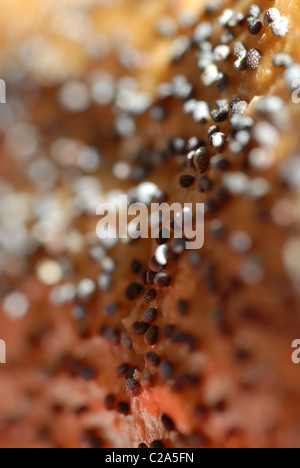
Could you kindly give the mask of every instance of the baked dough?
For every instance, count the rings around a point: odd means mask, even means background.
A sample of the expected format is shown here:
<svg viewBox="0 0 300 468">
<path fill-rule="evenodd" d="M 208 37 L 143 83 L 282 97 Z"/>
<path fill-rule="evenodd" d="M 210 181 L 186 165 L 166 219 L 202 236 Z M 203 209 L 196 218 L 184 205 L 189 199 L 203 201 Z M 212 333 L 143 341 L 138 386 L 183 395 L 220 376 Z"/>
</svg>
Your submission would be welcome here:
<svg viewBox="0 0 300 468">
<path fill-rule="evenodd" d="M 1 69 L 8 86 L 8 97 L 1 127 L 1 264 L 1 337 L 7 344 L 7 365 L 1 365 L 0 408 L 0 443 L 2 447 L 138 447 L 141 443 L 151 447 L 299 447 L 300 395 L 299 369 L 292 361 L 292 342 L 299 337 L 300 242 L 299 237 L 299 105 L 292 102 L 291 78 L 300 77 L 296 66 L 278 67 L 273 64 L 275 54 L 288 54 L 283 58 L 300 64 L 298 11 L 294 4 L 285 0 L 255 2 L 261 9 L 260 22 L 268 9 L 275 6 L 290 23 L 285 37 L 275 36 L 272 27 L 263 26 L 258 34 L 250 35 L 246 18 L 237 26 L 221 26 L 227 7 L 246 16 L 252 2 L 224 0 L 216 12 L 208 12 L 203 1 L 124 0 L 104 2 L 64 1 L 2 0 L 1 29 Z M 119 244 L 102 252 L 96 234 L 95 201 L 111 199 L 115 190 L 127 193 L 144 181 L 153 182 L 173 202 L 206 202 L 205 243 L 200 252 L 184 252 L 168 263 L 166 271 L 171 278 L 171 286 L 160 289 L 143 281 L 151 275 L 157 243 L 153 239 Z M 210 151 L 210 166 L 202 175 L 187 160 L 188 149 L 181 155 L 170 154 L 170 140 L 177 136 L 187 141 L 196 135 Z M 211 113 L 205 123 L 198 123 L 190 98 L 207 103 L 213 111 L 217 100 L 239 99 L 248 103 L 243 120 Z M 226 31 L 230 55 L 216 63 L 224 78 L 207 86 L 217 68 L 199 69 L 198 62 L 209 60 L 210 42 L 215 50 Z M 150 306 L 158 311 L 152 326 L 158 326 L 158 340 L 152 346 L 132 328 Z M 235 68 L 234 45 L 242 41 L 247 51 L 260 50 L 249 56 L 247 69 Z M 228 139 L 222 154 L 207 135 L 210 126 L 217 124 Z M 207 40 L 196 40 L 179 59 L 173 56 L 206 20 L 203 30 L 198 29 L 198 38 L 210 30 Z M 90 172 L 89 160 L 82 157 L 82 148 L 101 152 L 101 164 Z M 129 112 L 127 108 L 142 97 L 151 101 L 150 110 Z M 102 86 L 119 87 L 104 106 Z M 196 179 L 190 188 L 182 188 L 178 182 L 186 174 Z M 146 306 L 144 294 L 155 288 L 157 296 Z M 193 84 L 193 95 L 184 92 L 186 84 Z M 124 103 L 124 89 L 132 97 Z M 24 243 L 15 233 L 26 235 Z"/>
</svg>

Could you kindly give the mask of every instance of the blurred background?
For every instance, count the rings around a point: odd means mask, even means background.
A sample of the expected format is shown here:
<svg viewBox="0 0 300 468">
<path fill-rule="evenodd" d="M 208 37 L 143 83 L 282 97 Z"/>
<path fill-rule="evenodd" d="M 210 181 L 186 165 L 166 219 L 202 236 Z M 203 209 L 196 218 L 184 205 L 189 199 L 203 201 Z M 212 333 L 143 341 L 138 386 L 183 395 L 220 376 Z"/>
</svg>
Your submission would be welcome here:
<svg viewBox="0 0 300 468">
<path fill-rule="evenodd" d="M 125 438 L 129 427 L 124 426 L 122 433 L 109 434 L 114 416 L 97 414 L 104 400 L 103 388 L 109 387 L 107 380 L 94 382 L 93 365 L 97 368 L 101 356 L 105 379 L 111 372 L 105 366 L 120 364 L 124 350 L 114 350 L 114 357 L 93 338 L 84 342 L 109 316 L 101 313 L 107 303 L 116 300 L 112 287 L 114 270 L 119 293 L 128 285 L 128 265 L 123 262 L 122 249 L 114 256 L 109 254 L 115 244 L 100 244 L 96 236 L 96 208 L 100 202 L 111 201 L 147 180 L 166 190 L 178 170 L 177 162 L 166 160 L 166 141 L 179 132 L 188 139 L 200 126 L 190 119 L 178 119 L 178 109 L 182 110 L 187 80 L 197 87 L 198 99 L 215 100 L 216 89 L 200 88 L 200 75 L 195 58 L 185 58 L 179 67 L 176 61 L 190 47 L 185 35 L 194 29 L 207 2 L 203 0 L 32 0 L 1 0 L 0 29 L 0 79 L 5 81 L 6 103 L 0 104 L 0 338 L 7 343 L 7 365 L 0 366 L 0 445 L 55 446 L 78 446 L 79 418 L 87 401 L 92 406 L 84 424 L 108 425 L 106 446 L 120 446 L 133 441 Z M 291 343 L 298 328 L 300 261 L 299 223 L 299 194 L 296 187 L 282 185 L 266 205 L 260 199 L 260 190 L 271 191 L 274 175 L 271 171 L 258 186 L 258 198 L 245 201 L 238 197 L 223 217 L 233 232 L 246 225 L 255 242 L 240 236 L 233 246 L 218 244 L 220 219 L 208 225 L 211 234 L 207 251 L 219 268 L 225 290 L 220 300 L 205 293 L 204 305 L 210 313 L 214 305 L 215 321 L 219 320 L 218 301 L 224 299 L 230 321 L 239 328 L 233 340 L 226 319 L 217 332 L 208 319 L 213 339 L 208 339 L 212 369 L 222 370 L 225 381 L 231 371 L 232 346 L 249 342 L 257 359 L 239 373 L 230 399 L 237 399 L 241 415 L 248 408 L 248 436 L 253 444 L 260 439 L 259 428 L 264 427 L 267 441 L 274 434 L 274 443 L 299 445 L 299 418 L 293 415 L 294 402 L 299 409 L 297 369 L 291 362 Z M 252 99 L 256 83 L 253 74 L 244 80 L 234 77 L 228 95 L 240 86 L 242 99 Z M 290 133 L 278 146 L 280 157 L 286 157 L 285 146 L 294 151 L 298 146 L 297 114 Z M 145 245 L 125 251 L 126 261 L 137 254 L 148 263 L 152 245 Z M 234 444 L 236 435 L 230 421 L 218 414 L 215 428 L 229 432 Z M 272 74 L 260 75 L 259 85 L 262 94 L 269 92 Z M 166 98 L 168 117 L 164 122 L 164 109 L 154 104 L 157 93 Z M 256 221 L 267 218 L 263 239 L 258 232 Z M 274 39 L 270 36 L 265 44 L 265 61 Z M 299 168 L 298 158 L 293 159 L 288 174 Z M 247 365 L 248 352 L 241 348 L 240 360 Z M 177 90 L 176 100 L 168 99 L 170 86 Z M 80 376 L 83 380 L 61 379 L 63 371 L 68 376 Z M 287 102 L 286 88 L 278 87 L 278 92 Z M 248 221 L 248 208 L 253 210 L 254 224 Z M 67 416 L 62 409 L 63 404 L 72 407 Z M 238 386 L 242 378 L 246 389 L 243 394 Z M 209 284 L 211 268 L 208 261 L 206 275 Z M 218 5 L 220 0 L 209 0 L 210 7 Z M 275 423 L 264 423 L 276 413 Z M 242 4 L 247 9 L 251 2 L 242 0 Z M 283 8 L 289 9 L 283 0 L 278 0 Z M 105 305 L 101 301 L 102 292 L 106 294 Z M 114 345 L 116 337 L 113 333 L 109 338 Z M 284 411 L 289 400 L 288 417 Z M 92 445 L 100 442 L 92 436 Z M 145 115 L 151 117 L 145 126 Z M 181 411 L 189 422 L 188 413 Z"/>
</svg>

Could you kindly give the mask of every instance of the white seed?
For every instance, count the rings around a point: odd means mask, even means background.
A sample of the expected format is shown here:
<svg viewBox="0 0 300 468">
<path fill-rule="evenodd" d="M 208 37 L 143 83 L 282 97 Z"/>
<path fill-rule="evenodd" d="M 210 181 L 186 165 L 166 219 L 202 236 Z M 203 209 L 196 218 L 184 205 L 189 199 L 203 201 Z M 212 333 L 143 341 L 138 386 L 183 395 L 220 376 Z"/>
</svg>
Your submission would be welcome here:
<svg viewBox="0 0 300 468">
<path fill-rule="evenodd" d="M 271 27 L 272 31 L 273 34 L 278 37 L 285 37 L 289 30 L 289 19 L 285 17 L 282 17 L 277 20 L 273 22 Z"/>
<path fill-rule="evenodd" d="M 60 282 L 63 276 L 63 272 L 61 266 L 56 261 L 49 259 L 44 259 L 38 263 L 36 271 L 38 279 L 44 284 L 48 286 L 51 286 L 56 284 Z"/>
<path fill-rule="evenodd" d="M 155 253 L 155 257 L 157 261 L 160 265 L 165 266 L 167 263 L 167 256 L 168 248 L 166 245 L 162 245 L 157 248 Z"/>
<path fill-rule="evenodd" d="M 5 314 L 11 318 L 15 319 L 22 318 L 27 312 L 29 308 L 29 302 L 27 296 L 19 292 L 15 291 L 8 295 L 4 300 L 3 307 Z"/>
</svg>

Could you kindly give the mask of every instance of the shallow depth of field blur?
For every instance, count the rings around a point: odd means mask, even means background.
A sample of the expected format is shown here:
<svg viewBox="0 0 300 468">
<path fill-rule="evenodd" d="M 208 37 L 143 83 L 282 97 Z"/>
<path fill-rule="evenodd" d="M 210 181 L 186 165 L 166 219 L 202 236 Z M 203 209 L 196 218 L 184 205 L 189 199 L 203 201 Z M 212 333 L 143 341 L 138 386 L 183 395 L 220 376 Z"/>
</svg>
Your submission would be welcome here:
<svg viewBox="0 0 300 468">
<path fill-rule="evenodd" d="M 96 209 L 100 202 L 116 203 L 119 194 L 127 194 L 145 181 L 157 189 L 156 195 L 168 189 L 180 170 L 167 154 L 168 140 L 174 136 L 171 122 L 177 130 L 182 121 L 171 113 L 167 126 L 159 123 L 164 109 L 152 106 L 159 83 L 168 96 L 168 86 L 176 74 L 180 106 L 183 115 L 182 85 L 189 87 L 188 79 L 200 88 L 200 71 L 186 71 L 170 69 L 171 55 L 182 51 L 189 41 L 181 32 L 191 30 L 199 22 L 200 8 L 207 0 L 188 0 L 173 0 L 1 0 L 0 29 L 0 87 L 0 109 L 0 339 L 6 342 L 7 364 L 0 364 L 0 422 L 0 445 L 6 445 L 6 428 L 26 415 L 25 431 L 36 423 L 46 406 L 43 392 L 55 371 L 53 363 L 75 348 L 80 350 L 81 337 L 89 336 L 82 319 L 83 309 L 76 306 L 103 292 L 110 293 L 117 261 L 109 255 L 118 242 L 99 242 L 96 233 Z M 289 323 L 297 322 L 296 314 L 286 323 L 280 306 L 297 308 L 300 279 L 300 253 L 299 230 L 291 231 L 300 218 L 297 187 L 286 187 L 291 197 L 274 198 L 274 205 L 266 232 L 280 248 L 274 257 L 262 244 L 269 239 L 256 239 L 255 224 L 266 216 L 263 202 L 254 222 L 249 221 L 243 208 L 272 191 L 272 184 L 259 173 L 252 179 L 254 195 L 246 201 L 238 197 L 241 219 L 229 209 L 226 215 L 235 234 L 227 244 L 224 259 L 239 258 L 228 266 L 228 288 L 214 303 L 227 306 L 242 282 L 244 289 L 237 297 L 236 308 L 244 311 L 243 330 L 256 351 L 261 348 L 269 360 L 270 376 L 260 361 L 252 372 L 270 378 L 260 403 L 267 401 L 269 387 L 278 390 L 267 409 L 273 414 L 287 398 L 278 381 L 287 369 L 288 385 L 297 396 L 294 379 L 296 369 L 291 362 L 293 331 Z M 157 148 L 151 148 L 153 167 L 146 160 L 149 154 L 143 155 L 144 133 L 150 138 L 154 135 Z M 217 216 L 210 225 L 212 246 L 217 239 L 221 223 Z M 199 121 L 185 120 L 183 133 L 198 131 Z M 137 121 L 152 111 L 152 119 L 139 134 Z M 216 89 L 202 87 L 200 93 L 215 101 Z M 282 341 L 274 353 L 264 342 L 265 329 L 272 344 Z M 235 195 L 240 195 L 239 188 L 246 178 L 240 168 Z M 278 314 L 278 329 L 272 331 L 273 293 L 275 321 Z M 239 221 L 253 231 L 253 236 L 238 229 Z M 93 376 L 88 365 L 82 370 L 87 381 Z M 264 314 L 250 307 L 260 300 Z M 58 398 L 63 392 L 59 383 L 53 391 Z M 273 270 L 270 281 L 265 275 L 264 266 Z M 263 418 L 258 407 L 252 420 Z M 152 247 L 149 242 L 143 253 L 146 258 Z M 275 376 L 278 362 L 285 371 Z M 68 381 L 64 395 L 73 394 Z M 254 75 L 245 76 L 245 88 Z M 122 280 L 122 294 L 127 286 L 125 276 Z M 225 319 L 222 340 L 227 340 Z M 255 320 L 262 327 L 256 336 Z M 297 173 L 294 184 L 298 183 L 299 163 L 297 158 Z M 218 246 L 220 254 L 219 264 L 223 258 L 222 247 Z M 231 318 L 239 320 L 233 307 Z M 235 268 L 240 270 L 236 280 L 233 274 Z M 227 345 L 235 346 L 230 335 Z M 230 86 L 235 87 L 235 71 Z M 96 329 L 97 319 L 91 318 L 92 324 Z M 291 289 L 296 299 L 288 297 Z M 207 267 L 207 277 L 213 261 Z M 277 298 L 275 288 L 281 288 Z M 275 162 L 275 151 L 270 166 Z M 213 250 L 208 247 L 208 258 Z M 18 386 L 28 392 L 18 391 Z"/>
</svg>

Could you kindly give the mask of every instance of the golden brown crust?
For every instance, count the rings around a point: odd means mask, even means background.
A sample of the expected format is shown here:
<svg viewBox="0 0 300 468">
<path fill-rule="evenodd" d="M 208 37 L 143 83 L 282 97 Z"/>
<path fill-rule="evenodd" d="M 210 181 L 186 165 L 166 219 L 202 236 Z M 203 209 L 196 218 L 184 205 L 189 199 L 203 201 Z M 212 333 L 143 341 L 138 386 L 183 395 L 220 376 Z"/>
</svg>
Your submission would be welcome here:
<svg viewBox="0 0 300 468">
<path fill-rule="evenodd" d="M 223 155 L 230 167 L 225 173 L 211 167 L 205 174 L 214 185 L 210 193 L 200 193 L 196 183 L 187 190 L 180 188 L 178 181 L 181 175 L 199 176 L 194 168 L 184 166 L 185 158 L 168 155 L 167 142 L 176 135 L 187 139 L 195 135 L 204 140 L 213 155 L 218 152 L 209 145 L 207 130 L 214 122 L 199 124 L 183 113 L 183 101 L 173 97 L 157 100 L 167 111 L 163 121 L 155 121 L 146 113 L 135 118 L 137 131 L 132 137 L 121 138 L 115 133 L 113 108 L 91 104 L 86 112 L 72 115 L 57 102 L 58 88 L 23 91 L 21 86 L 11 86 L 29 110 L 32 122 L 40 127 L 45 151 L 50 153 L 51 143 L 61 136 L 78 139 L 101 150 L 104 156 L 102 166 L 95 175 L 103 185 L 103 194 L 115 188 L 127 191 L 134 182 L 117 180 L 111 173 L 113 162 L 123 160 L 133 167 L 139 166 L 136 160 L 137 151 L 144 147 L 161 151 L 165 159 L 164 165 L 147 167 L 147 178 L 167 192 L 169 201 L 190 202 L 207 202 L 205 246 L 194 259 L 186 252 L 166 268 L 172 279 L 171 287 L 159 291 L 151 306 L 158 309 L 159 340 L 155 346 L 146 345 L 143 337 L 133 335 L 132 324 L 141 320 L 146 308 L 139 298 L 130 302 L 123 293 L 131 282 L 143 284 L 142 273 L 133 274 L 129 266 L 132 259 L 138 259 L 145 270 L 157 247 L 154 240 L 141 240 L 129 245 L 120 244 L 107 254 L 116 262 L 111 292 L 98 291 L 85 303 L 77 298 L 70 304 L 55 307 L 48 298 L 50 290 L 36 278 L 36 268 L 41 258 L 50 257 L 69 262 L 63 281 L 76 284 L 85 277 L 96 282 L 101 269 L 90 256 L 86 237 L 83 247 L 75 254 L 66 249 L 56 252 L 58 240 L 42 244 L 28 259 L 27 275 L 13 278 L 4 270 L 2 300 L 14 289 L 24 292 L 30 300 L 30 311 L 23 319 L 11 320 L 0 303 L 1 321 L 1 336 L 8 344 L 8 366 L 1 367 L 0 446 L 29 446 L 72 447 L 98 445 L 105 447 L 134 447 L 160 439 L 168 447 L 299 447 L 299 371 L 291 360 L 291 342 L 298 337 L 299 321 L 298 269 L 290 262 L 294 251 L 289 242 L 299 235 L 298 192 L 282 181 L 282 167 L 299 148 L 299 107 L 291 102 L 291 92 L 283 78 L 284 70 L 272 65 L 273 56 L 280 52 L 288 53 L 299 64 L 297 18 L 289 1 L 277 0 L 276 7 L 291 20 L 287 36 L 279 39 L 264 27 L 259 35 L 251 36 L 244 25 L 234 28 L 235 41 L 243 41 L 247 49 L 260 48 L 262 59 L 256 71 L 236 71 L 232 54 L 219 68 L 230 77 L 225 90 L 219 93 L 214 86 L 204 87 L 193 47 L 175 64 L 167 51 L 174 39 L 164 39 L 153 33 L 155 22 L 162 12 L 176 15 L 167 2 L 150 0 L 138 9 L 136 2 L 128 0 L 118 7 L 118 15 L 103 6 L 95 15 L 96 25 L 108 34 L 118 28 L 121 17 L 131 35 L 132 46 L 149 54 L 147 66 L 130 71 L 137 79 L 141 90 L 157 92 L 157 84 L 183 73 L 194 86 L 196 100 L 206 100 L 213 109 L 216 100 L 240 98 L 250 104 L 245 113 L 256 122 L 268 120 L 256 112 L 260 96 L 280 96 L 288 119 L 278 124 L 279 142 L 271 150 L 275 157 L 270 167 L 261 173 L 249 165 L 249 151 L 259 145 L 252 136 L 249 147 L 237 154 L 226 148 Z M 262 178 L 268 193 L 258 198 L 221 192 L 223 175 L 241 170 L 252 180 Z M 23 179 L 28 163 L 21 165 L 3 142 L 2 177 L 13 181 L 16 190 L 37 194 L 36 186 Z M 140 396 L 130 399 L 126 391 L 125 379 L 117 377 L 115 369 L 123 363 L 138 368 L 133 375 L 141 387 Z M 95 67 L 90 58 L 79 56 L 73 45 L 65 68 L 73 77 Z M 199 8 L 199 21 L 210 20 L 213 26 L 212 44 L 217 47 L 222 29 L 217 19 L 220 14 L 203 15 L 204 3 L 184 1 L 184 7 Z M 67 201 L 74 197 L 65 166 L 58 165 L 62 179 L 51 191 L 57 199 Z M 71 219 L 71 227 L 82 235 L 94 233 L 97 221 L 94 216 L 82 215 Z M 164 379 L 164 372 L 145 363 L 145 352 L 154 351 L 162 360 L 173 363 L 173 375 Z M 232 236 L 241 231 L 251 239 L 251 248 L 241 253 L 232 248 Z M 100 65 L 120 77 L 130 72 L 121 68 L 114 53 Z M 185 332 L 185 345 L 167 336 L 165 326 L 175 326 L 175 333 Z M 291 222 L 280 219 L 279 203 L 292 207 Z M 86 310 L 84 321 L 73 320 L 74 304 L 82 304 Z M 164 413 L 173 419 L 177 431 L 167 431 L 160 420 Z M 116 405 L 122 401 L 130 404 L 130 416 L 116 412 Z M 246 13 L 252 2 L 244 1 L 234 5 L 234 10 Z M 105 406 L 106 395 L 115 395 L 114 410 L 109 412 Z M 16 1 L 5 4 L 6 19 L 14 12 Z M 223 226 L 223 236 L 213 235 L 214 220 Z M 116 313 L 110 316 L 105 308 L 114 301 L 119 303 Z M 179 300 L 188 302 L 186 315 L 181 315 L 178 310 Z M 228 119 L 219 126 L 229 136 L 230 128 Z M 58 36 L 56 46 L 65 58 L 65 50 Z M 147 369 L 153 373 L 153 384 L 147 385 Z M 264 12 L 271 2 L 258 1 Z M 227 0 L 222 7 L 232 7 L 232 2 Z M 39 77 L 30 69 L 29 74 L 39 81 Z M 128 338 L 132 340 L 132 349 L 127 348 Z M 190 38 L 195 27 L 185 32 Z"/>
</svg>

